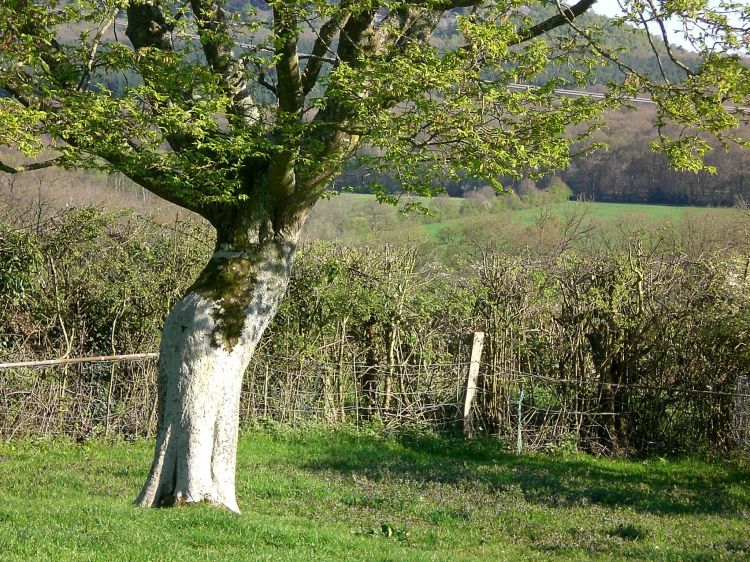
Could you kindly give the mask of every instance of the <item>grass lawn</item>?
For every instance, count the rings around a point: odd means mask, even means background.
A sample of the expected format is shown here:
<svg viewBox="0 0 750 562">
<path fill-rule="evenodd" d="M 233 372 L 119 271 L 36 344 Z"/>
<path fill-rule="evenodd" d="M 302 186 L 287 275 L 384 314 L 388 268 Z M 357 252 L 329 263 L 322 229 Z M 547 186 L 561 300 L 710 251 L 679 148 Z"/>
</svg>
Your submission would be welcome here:
<svg viewBox="0 0 750 562">
<path fill-rule="evenodd" d="M 565 219 L 572 216 L 583 216 L 584 223 L 593 224 L 605 230 L 626 226 L 652 228 L 670 223 L 677 224 L 689 219 L 700 225 L 713 221 L 726 222 L 736 215 L 736 209 L 615 203 L 564 201 L 525 208 L 516 208 L 510 198 L 497 198 L 488 208 L 466 199 L 445 197 L 433 198 L 409 197 L 408 201 L 421 203 L 434 211 L 434 216 L 428 218 L 417 214 L 400 215 L 397 209 L 388 205 L 379 205 L 373 195 L 344 193 L 316 205 L 309 222 L 307 235 L 312 239 L 337 240 L 358 244 L 380 240 L 389 242 L 430 240 L 437 245 L 441 244 L 440 233 L 446 229 L 476 230 L 490 236 L 509 227 L 523 228 L 535 225 L 541 217 Z M 465 205 L 469 206 L 468 211 L 460 212 Z"/>
<path fill-rule="evenodd" d="M 120 444 L 17 441 L 0 445 L 0 561 L 129 560 L 228 560 L 353 561 L 615 559 L 660 560 L 746 560 L 750 558 L 750 465 L 749 461 L 650 460 L 645 462 L 597 460 L 584 456 L 511 456 L 492 441 L 467 442 L 431 436 L 384 436 L 372 433 L 332 432 L 319 428 L 299 430 L 283 429 L 248 430 L 241 440 L 238 463 L 238 491 L 242 516 L 205 506 L 176 509 L 137 509 L 131 504 L 146 474 L 151 454 L 150 443 Z"/>
<path fill-rule="evenodd" d="M 586 210 L 592 218 L 603 222 L 632 218 L 655 222 L 673 221 L 678 220 L 684 216 L 686 212 L 714 212 L 718 209 L 698 208 L 694 207 L 620 203 L 584 202 L 568 201 L 546 206 L 550 213 L 558 216 L 562 216 L 570 212 Z M 530 208 L 516 211 L 513 217 L 525 224 L 532 224 L 539 216 L 541 208 Z M 719 209 L 718 212 L 726 212 L 726 209 Z"/>
<path fill-rule="evenodd" d="M 583 202 L 568 201 L 547 205 L 542 208 L 533 207 L 511 211 L 506 215 L 509 219 L 524 226 L 529 226 L 538 220 L 542 212 L 557 217 L 562 217 L 570 213 L 587 213 L 588 220 L 597 222 L 604 225 L 618 223 L 626 221 L 637 221 L 645 223 L 660 224 L 679 221 L 690 214 L 700 217 L 721 217 L 733 212 L 733 209 L 721 208 L 704 208 L 681 206 L 671 206 L 640 204 Z M 441 231 L 448 227 L 459 227 L 469 225 L 476 221 L 475 217 L 462 217 L 423 225 L 424 231 L 435 239 Z"/>
</svg>

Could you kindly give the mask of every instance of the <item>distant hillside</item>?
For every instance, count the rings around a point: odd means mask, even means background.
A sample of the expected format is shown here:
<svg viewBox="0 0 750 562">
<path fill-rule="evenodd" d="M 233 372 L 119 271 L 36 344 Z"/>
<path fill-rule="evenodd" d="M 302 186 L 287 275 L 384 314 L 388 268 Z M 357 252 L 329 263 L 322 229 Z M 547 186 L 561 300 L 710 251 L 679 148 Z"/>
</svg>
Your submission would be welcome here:
<svg viewBox="0 0 750 562">
<path fill-rule="evenodd" d="M 741 202 L 750 202 L 750 151 L 730 144 L 726 150 L 718 147 L 707 155 L 706 162 L 716 168 L 716 174 L 704 173 L 677 172 L 669 167 L 665 157 L 649 149 L 648 144 L 657 137 L 652 125 L 653 111 L 650 107 L 639 107 L 637 111 L 613 113 L 607 116 L 608 126 L 597 134 L 596 139 L 606 142 L 609 146 L 608 150 L 595 153 L 589 157 L 575 160 L 561 175 L 579 198 L 594 201 L 669 204 L 674 205 L 731 206 Z M 745 127 L 743 136 L 750 137 L 750 128 Z"/>
<path fill-rule="evenodd" d="M 740 201 L 750 201 L 750 154 L 730 145 L 727 150 L 716 150 L 708 156 L 707 163 L 717 167 L 717 173 L 680 173 L 670 169 L 664 157 L 649 148 L 649 143 L 657 138 L 653 124 L 654 112 L 649 105 L 639 105 L 632 111 L 612 113 L 607 116 L 607 125 L 593 140 L 606 142 L 609 148 L 592 156 L 574 160 L 568 169 L 556 171 L 570 186 L 575 196 L 586 200 L 712 206 L 728 206 Z M 575 21 L 579 26 L 593 31 L 606 49 L 616 52 L 619 61 L 657 81 L 662 80 L 661 71 L 671 81 L 680 81 L 686 75 L 667 56 L 663 41 L 656 37 L 649 38 L 645 32 L 626 25 L 616 25 L 615 20 L 596 14 L 586 14 Z M 337 183 L 339 187 L 348 186 L 362 192 L 368 192 L 367 184 L 375 179 L 397 191 L 397 183 L 384 176 L 373 177 L 352 166 Z M 433 43 L 440 48 L 453 48 L 463 43 L 456 26 L 456 16 L 463 10 L 454 10 L 454 16 L 444 17 Z M 600 92 L 606 83 L 621 78 L 621 72 L 614 63 L 609 62 L 593 67 L 587 87 Z M 483 189 L 485 185 L 469 180 L 447 183 L 443 186 L 452 197 Z M 553 66 L 537 78 L 539 83 L 554 77 L 573 82 L 567 59 L 565 64 Z M 520 8 L 519 14 L 539 22 L 552 14 L 556 7 Z M 679 47 L 674 47 L 673 51 L 681 62 L 694 68 L 698 57 Z M 515 189 L 544 188 L 546 182 L 537 185 L 527 180 L 518 183 L 506 177 L 502 184 Z M 661 69 L 652 48 L 652 42 L 659 54 Z M 557 31 L 558 36 L 567 32 Z"/>
<path fill-rule="evenodd" d="M 614 19 L 592 13 L 588 13 L 576 18 L 576 24 L 580 29 L 585 29 L 595 37 L 604 50 L 614 53 L 621 63 L 658 81 L 662 79 L 658 62 L 646 32 L 624 24 L 618 25 Z M 435 44 L 440 47 L 450 48 L 463 44 L 456 26 L 456 15 L 469 10 L 458 9 L 453 11 L 453 18 L 449 15 L 444 18 L 436 34 Z M 600 61 L 593 68 L 589 83 L 593 87 L 604 85 L 608 82 L 621 78 L 621 71 L 612 62 Z M 671 81 L 679 81 L 686 75 L 668 57 L 663 41 L 657 37 L 650 38 L 660 56 L 665 75 Z M 518 18 L 526 17 L 535 22 L 544 20 L 556 14 L 558 9 L 552 2 L 548 7 L 537 5 L 518 8 Z M 573 81 L 570 70 L 571 60 L 566 56 L 559 64 L 551 66 L 548 72 L 540 76 L 538 83 L 554 76 Z M 673 51 L 681 62 L 691 67 L 695 66 L 698 57 L 679 47 L 675 47 Z M 567 28 L 562 26 L 548 36 L 555 38 L 568 36 L 572 32 Z"/>
<path fill-rule="evenodd" d="M 734 145 L 710 153 L 706 159 L 708 164 L 717 167 L 717 174 L 680 172 L 672 170 L 663 156 L 652 151 L 648 145 L 658 137 L 653 124 L 655 113 L 649 105 L 637 105 L 633 111 L 613 112 L 606 117 L 607 125 L 593 140 L 606 142 L 609 148 L 588 157 L 574 160 L 568 168 L 556 172 L 571 188 L 575 197 L 593 201 L 652 203 L 676 205 L 730 206 L 740 201 L 750 201 L 750 154 Z M 663 41 L 657 37 L 649 38 L 643 30 L 617 24 L 613 19 L 595 14 L 587 14 L 575 20 L 577 24 L 596 33 L 603 47 L 615 53 L 620 62 L 658 81 L 662 79 L 661 72 L 671 81 L 683 80 L 686 74 L 668 58 Z M 588 90 L 601 91 L 606 83 L 621 78 L 621 72 L 614 63 L 608 62 L 594 67 L 589 77 Z M 445 19 L 437 34 L 436 44 L 447 48 L 461 44 L 454 17 Z M 473 181 L 447 182 L 444 187 L 450 195 L 457 196 L 486 187 Z M 550 69 L 538 77 L 537 84 L 553 77 L 573 81 L 567 61 Z M 536 6 L 532 8 L 523 8 L 519 11 L 536 22 L 552 15 L 556 8 Z M 349 169 L 339 185 L 364 185 L 366 181 L 361 170 Z M 697 56 L 679 47 L 672 48 L 679 61 L 694 69 L 697 62 Z M 528 180 L 517 182 L 505 177 L 504 185 L 515 189 L 544 188 L 545 180 L 538 185 Z M 652 42 L 660 56 L 661 68 L 652 48 Z M 388 184 L 388 178 L 378 177 L 378 181 Z M 750 138 L 750 130 L 745 129 L 745 136 Z M 568 32 L 558 31 L 558 36 Z"/>
</svg>

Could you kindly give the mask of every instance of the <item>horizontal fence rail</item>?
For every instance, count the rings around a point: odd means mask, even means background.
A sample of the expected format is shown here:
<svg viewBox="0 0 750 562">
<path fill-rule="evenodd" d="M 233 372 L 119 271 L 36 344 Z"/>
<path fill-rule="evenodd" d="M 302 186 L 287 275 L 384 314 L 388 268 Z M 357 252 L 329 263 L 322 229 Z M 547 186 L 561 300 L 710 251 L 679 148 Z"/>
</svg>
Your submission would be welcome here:
<svg viewBox="0 0 750 562">
<path fill-rule="evenodd" d="M 0 363 L 0 370 L 24 368 L 29 367 L 43 367 L 61 365 L 66 365 L 88 363 L 115 362 L 124 361 L 136 361 L 144 359 L 151 359 L 158 358 L 158 353 L 153 352 L 151 353 L 146 353 L 119 355 L 97 356 L 70 358 L 64 358 L 45 360 L 29 361 L 25 361 L 6 363 Z"/>
</svg>

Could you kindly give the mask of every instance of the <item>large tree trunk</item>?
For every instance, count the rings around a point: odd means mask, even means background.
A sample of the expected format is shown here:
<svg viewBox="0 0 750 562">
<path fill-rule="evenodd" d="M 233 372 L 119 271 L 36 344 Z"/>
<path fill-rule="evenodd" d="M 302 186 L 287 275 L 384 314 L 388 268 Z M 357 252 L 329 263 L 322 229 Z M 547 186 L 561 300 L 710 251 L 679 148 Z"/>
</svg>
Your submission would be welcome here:
<svg viewBox="0 0 750 562">
<path fill-rule="evenodd" d="M 298 231 L 291 236 L 271 236 L 263 240 L 259 237 L 252 241 L 243 234 L 238 242 L 236 234 L 224 237 L 220 231 L 216 251 L 197 281 L 171 311 L 165 323 L 160 347 L 158 421 L 155 455 L 149 475 L 135 504 L 142 506 L 164 506 L 208 502 L 239 513 L 235 490 L 236 451 L 242 378 L 262 334 L 274 315 L 287 287 L 297 242 Z"/>
</svg>

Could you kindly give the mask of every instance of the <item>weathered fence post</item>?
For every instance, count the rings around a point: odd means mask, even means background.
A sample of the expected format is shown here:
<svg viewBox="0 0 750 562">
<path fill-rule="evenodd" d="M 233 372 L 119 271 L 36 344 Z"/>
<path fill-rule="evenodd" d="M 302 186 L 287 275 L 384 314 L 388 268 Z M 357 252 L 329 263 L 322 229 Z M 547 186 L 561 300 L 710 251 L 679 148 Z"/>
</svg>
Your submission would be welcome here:
<svg viewBox="0 0 750 562">
<path fill-rule="evenodd" d="M 522 419 L 522 407 L 524 396 L 524 390 L 522 389 L 519 396 L 517 408 L 517 439 L 516 454 L 521 455 L 523 451 Z"/>
<path fill-rule="evenodd" d="M 269 388 L 270 368 L 268 364 L 266 364 L 265 369 L 264 392 L 264 398 L 263 415 L 264 421 L 268 416 L 268 412 Z"/>
<path fill-rule="evenodd" d="M 116 363 L 112 361 L 110 369 L 110 378 L 108 388 L 106 403 L 105 433 L 105 437 L 109 438 L 111 429 L 112 405 L 116 367 Z"/>
<path fill-rule="evenodd" d="M 465 436 L 470 439 L 473 435 L 474 429 L 473 425 L 472 404 L 476 393 L 481 357 L 485 336 L 484 332 L 474 332 L 471 356 L 464 397 L 463 412 L 463 427 Z"/>
<path fill-rule="evenodd" d="M 742 376 L 737 378 L 736 393 L 734 400 L 733 422 L 735 438 L 739 447 L 744 450 L 750 450 L 750 377 Z"/>
</svg>

